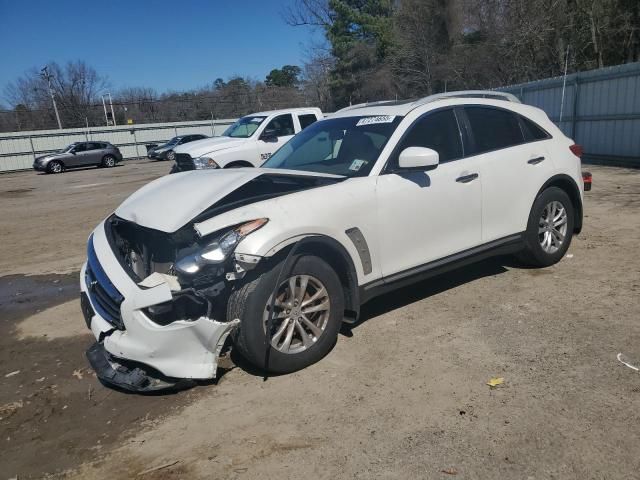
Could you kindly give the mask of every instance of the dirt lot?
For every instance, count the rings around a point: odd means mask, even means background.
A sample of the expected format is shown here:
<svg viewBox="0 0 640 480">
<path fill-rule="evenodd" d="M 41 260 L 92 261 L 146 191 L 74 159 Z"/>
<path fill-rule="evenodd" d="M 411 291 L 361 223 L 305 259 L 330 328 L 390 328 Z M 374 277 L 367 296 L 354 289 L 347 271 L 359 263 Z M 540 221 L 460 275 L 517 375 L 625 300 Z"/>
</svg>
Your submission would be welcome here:
<svg viewBox="0 0 640 480">
<path fill-rule="evenodd" d="M 83 352 L 92 342 L 79 311 L 77 277 L 89 231 L 132 191 L 169 170 L 166 163 L 132 163 L 110 170 L 83 170 L 50 177 L 30 172 L 0 175 L 0 479 L 52 477 L 77 478 L 191 478 L 521 478 L 632 479 L 640 472 L 640 374 L 617 362 L 619 351 L 640 365 L 640 256 L 636 254 L 640 237 L 640 171 L 593 167 L 595 191 L 587 194 L 585 228 L 560 264 L 544 270 L 519 269 L 508 257 L 490 260 L 374 300 L 364 307 L 363 322 L 341 336 L 332 352 L 319 364 L 300 372 L 263 381 L 259 374 L 241 366 L 228 370 L 219 382 L 171 395 L 151 396 L 126 395 L 101 386 L 88 368 Z M 485 383 L 492 377 L 504 377 L 504 384 L 492 390 Z"/>
</svg>

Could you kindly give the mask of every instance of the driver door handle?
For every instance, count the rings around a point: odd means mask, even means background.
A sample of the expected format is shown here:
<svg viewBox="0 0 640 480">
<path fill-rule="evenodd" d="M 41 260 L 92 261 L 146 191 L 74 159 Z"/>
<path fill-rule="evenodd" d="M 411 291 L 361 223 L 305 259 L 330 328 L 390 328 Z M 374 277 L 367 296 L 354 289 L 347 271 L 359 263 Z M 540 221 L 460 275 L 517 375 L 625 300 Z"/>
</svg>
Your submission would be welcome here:
<svg viewBox="0 0 640 480">
<path fill-rule="evenodd" d="M 478 178 L 480 174 L 476 173 L 472 173 L 472 174 L 465 175 L 457 178 L 455 182 L 464 183 L 468 183 Z"/>
</svg>

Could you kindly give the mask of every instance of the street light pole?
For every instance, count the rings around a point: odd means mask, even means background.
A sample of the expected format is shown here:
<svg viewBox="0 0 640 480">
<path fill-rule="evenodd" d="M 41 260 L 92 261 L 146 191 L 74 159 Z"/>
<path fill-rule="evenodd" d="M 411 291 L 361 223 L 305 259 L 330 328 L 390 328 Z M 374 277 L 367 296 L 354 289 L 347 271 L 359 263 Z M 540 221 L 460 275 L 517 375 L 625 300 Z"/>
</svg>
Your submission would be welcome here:
<svg viewBox="0 0 640 480">
<path fill-rule="evenodd" d="M 56 102 L 55 97 L 51 84 L 51 78 L 54 76 L 48 72 L 48 66 L 46 66 L 41 69 L 41 77 L 47 80 L 48 88 L 49 93 L 52 100 L 53 106 L 55 113 L 59 129 L 62 129 L 62 126 Z"/>
</svg>

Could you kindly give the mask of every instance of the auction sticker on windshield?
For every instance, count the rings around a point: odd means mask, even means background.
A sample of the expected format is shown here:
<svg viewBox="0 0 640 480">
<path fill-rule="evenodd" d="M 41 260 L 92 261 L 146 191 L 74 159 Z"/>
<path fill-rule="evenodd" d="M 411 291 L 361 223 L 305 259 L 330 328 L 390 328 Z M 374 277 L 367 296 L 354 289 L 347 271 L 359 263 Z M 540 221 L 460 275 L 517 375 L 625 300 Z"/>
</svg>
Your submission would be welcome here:
<svg viewBox="0 0 640 480">
<path fill-rule="evenodd" d="M 366 117 L 361 119 L 357 122 L 356 126 L 361 126 L 375 124 L 388 123 L 392 123 L 395 117 L 394 115 L 379 115 L 381 116 Z"/>
<path fill-rule="evenodd" d="M 353 171 L 358 171 L 361 167 L 367 163 L 365 160 L 355 159 L 352 163 L 349 169 Z"/>
</svg>

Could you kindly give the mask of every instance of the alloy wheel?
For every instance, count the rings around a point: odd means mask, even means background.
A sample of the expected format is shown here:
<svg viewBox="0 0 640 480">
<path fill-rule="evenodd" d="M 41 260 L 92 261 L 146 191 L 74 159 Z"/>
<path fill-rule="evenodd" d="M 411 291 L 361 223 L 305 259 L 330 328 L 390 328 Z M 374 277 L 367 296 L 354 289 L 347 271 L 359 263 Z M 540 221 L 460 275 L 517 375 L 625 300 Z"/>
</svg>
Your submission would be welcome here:
<svg viewBox="0 0 640 480">
<path fill-rule="evenodd" d="M 559 250 L 565 241 L 567 232 L 568 218 L 566 209 L 560 201 L 552 201 L 545 206 L 539 221 L 538 237 L 541 246 L 544 251 L 549 254 L 553 254 Z"/>
<path fill-rule="evenodd" d="M 324 332 L 327 326 L 330 315 L 330 299 L 326 287 L 316 278 L 309 275 L 295 275 L 284 281 L 280 286 L 276 295 L 274 313 L 270 335 L 272 347 L 280 352 L 287 354 L 295 354 L 303 352 L 315 344 Z M 269 299 L 264 311 L 263 319 L 266 330 L 271 300 Z"/>
</svg>

